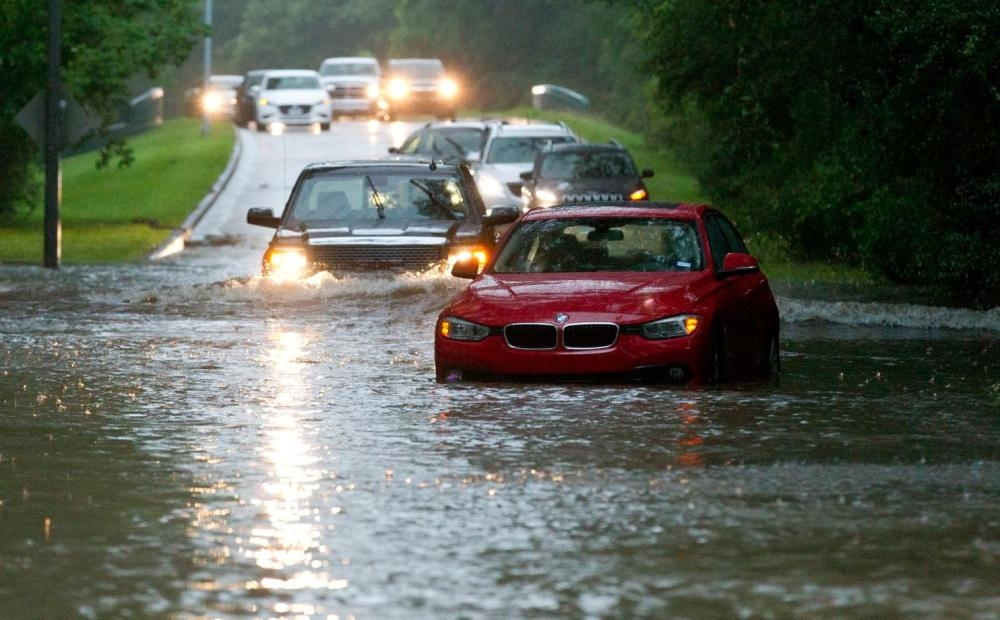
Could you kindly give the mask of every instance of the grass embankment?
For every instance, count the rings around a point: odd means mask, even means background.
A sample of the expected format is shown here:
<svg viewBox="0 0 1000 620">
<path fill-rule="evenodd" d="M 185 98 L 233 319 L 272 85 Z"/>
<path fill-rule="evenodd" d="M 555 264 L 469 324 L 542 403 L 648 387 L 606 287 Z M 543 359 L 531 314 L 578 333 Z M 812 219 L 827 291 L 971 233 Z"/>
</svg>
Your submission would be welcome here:
<svg viewBox="0 0 1000 620">
<path fill-rule="evenodd" d="M 99 156 L 95 151 L 66 158 L 62 161 L 63 192 L 61 210 L 62 234 L 62 262 L 69 264 L 111 263 L 143 259 L 169 237 L 172 230 L 179 226 L 208 192 L 225 167 L 233 148 L 235 133 L 230 123 L 215 123 L 207 136 L 201 135 L 201 119 L 181 118 L 168 121 L 162 126 L 130 139 L 128 143 L 135 153 L 131 166 L 119 168 L 115 162 L 101 170 L 95 166 Z M 10 225 L 0 226 L 0 262 L 42 264 L 44 207 L 40 204 L 26 218 Z"/>
<path fill-rule="evenodd" d="M 695 178 L 685 170 L 669 146 L 648 143 L 645 137 L 615 126 L 590 115 L 568 112 L 540 111 L 529 108 L 519 108 L 496 116 L 513 116 L 551 121 L 562 120 L 580 137 L 591 142 L 605 142 L 615 139 L 630 151 L 640 169 L 654 169 L 655 176 L 645 181 L 652 200 L 706 203 L 710 201 Z M 878 283 L 871 275 L 859 268 L 844 265 L 816 262 L 800 262 L 791 259 L 784 244 L 743 229 L 750 251 L 760 260 L 762 267 L 772 281 L 785 281 L 798 284 L 831 284 L 867 287 Z"/>
</svg>

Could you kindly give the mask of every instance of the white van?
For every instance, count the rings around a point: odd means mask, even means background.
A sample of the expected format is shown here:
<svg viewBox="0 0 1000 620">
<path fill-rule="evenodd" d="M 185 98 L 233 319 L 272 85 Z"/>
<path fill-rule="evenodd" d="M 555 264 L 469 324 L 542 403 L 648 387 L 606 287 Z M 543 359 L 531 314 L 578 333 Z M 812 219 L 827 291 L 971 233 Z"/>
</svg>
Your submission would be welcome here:
<svg viewBox="0 0 1000 620">
<path fill-rule="evenodd" d="M 332 57 L 324 60 L 321 64 L 319 70 L 321 82 L 331 97 L 333 114 L 366 115 L 375 115 L 380 93 L 381 69 L 377 60 L 369 57 Z"/>
</svg>

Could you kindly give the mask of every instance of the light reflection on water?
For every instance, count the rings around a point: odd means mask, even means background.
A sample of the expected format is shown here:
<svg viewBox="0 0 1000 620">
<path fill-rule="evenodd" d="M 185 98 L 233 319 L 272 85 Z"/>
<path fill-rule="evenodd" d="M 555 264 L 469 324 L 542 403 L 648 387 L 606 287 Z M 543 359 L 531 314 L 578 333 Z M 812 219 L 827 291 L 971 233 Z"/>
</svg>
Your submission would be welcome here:
<svg viewBox="0 0 1000 620">
<path fill-rule="evenodd" d="M 756 386 L 700 391 L 641 386 L 434 384 L 430 337 L 437 308 L 464 284 L 439 275 L 380 278 L 319 276 L 301 285 L 276 286 L 253 276 L 232 278 L 207 259 L 84 275 L 78 269 L 32 277 L 0 270 L 0 381 L 0 602 L 15 600 L 25 615 L 54 617 L 131 615 L 439 617 L 735 617 L 995 616 L 996 502 L 1000 487 L 996 336 L 992 332 L 848 325 L 805 318 L 784 324 L 785 376 L 779 389 Z"/>
</svg>

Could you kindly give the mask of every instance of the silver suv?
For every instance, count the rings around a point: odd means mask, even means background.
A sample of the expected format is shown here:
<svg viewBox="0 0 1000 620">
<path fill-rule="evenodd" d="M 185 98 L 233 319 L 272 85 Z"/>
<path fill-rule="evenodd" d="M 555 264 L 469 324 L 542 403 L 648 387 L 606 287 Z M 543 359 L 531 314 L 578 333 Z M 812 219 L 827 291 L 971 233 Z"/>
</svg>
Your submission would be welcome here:
<svg viewBox="0 0 1000 620">
<path fill-rule="evenodd" d="M 376 114 L 380 93 L 381 69 L 377 60 L 369 57 L 332 57 L 324 60 L 319 69 L 321 83 L 330 95 L 333 114 L 372 115 Z"/>
<path fill-rule="evenodd" d="M 578 138 L 565 123 L 523 122 L 503 121 L 487 123 L 487 132 L 479 160 L 474 169 L 477 184 L 486 206 L 521 204 L 522 173 L 531 172 L 537 153 L 553 144 L 578 142 Z"/>
</svg>

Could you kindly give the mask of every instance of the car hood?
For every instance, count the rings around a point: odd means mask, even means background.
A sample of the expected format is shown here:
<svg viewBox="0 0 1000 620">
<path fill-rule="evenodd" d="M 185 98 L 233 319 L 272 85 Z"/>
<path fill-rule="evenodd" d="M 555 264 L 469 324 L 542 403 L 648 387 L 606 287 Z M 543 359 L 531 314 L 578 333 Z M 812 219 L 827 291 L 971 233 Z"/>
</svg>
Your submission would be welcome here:
<svg viewBox="0 0 1000 620">
<path fill-rule="evenodd" d="M 533 165 L 530 161 L 526 163 L 516 163 L 490 164 L 483 166 L 482 170 L 492 175 L 505 184 L 514 183 L 520 183 L 524 180 L 520 179 L 520 174 L 531 170 Z"/>
<path fill-rule="evenodd" d="M 705 272 L 631 273 L 615 273 L 603 274 L 482 274 L 443 312 L 488 325 L 501 325 L 513 322 L 553 322 L 556 314 L 566 314 L 570 323 L 584 321 L 611 321 L 623 324 L 639 323 L 653 319 L 697 310 L 700 301 L 710 290 L 715 280 Z"/>
<path fill-rule="evenodd" d="M 327 96 L 326 91 L 314 89 L 282 89 L 263 91 L 260 95 L 261 98 L 266 98 L 270 104 L 274 105 L 297 104 L 306 104 L 313 105 L 322 102 Z"/>
<path fill-rule="evenodd" d="M 536 191 L 542 189 L 552 191 L 564 202 L 604 200 L 624 200 L 633 191 L 642 185 L 637 179 L 626 177 L 611 177 L 607 178 L 592 178 L 573 180 L 540 180 L 536 187 Z"/>
<path fill-rule="evenodd" d="M 310 245 L 332 245 L 340 243 L 346 244 L 363 242 L 385 244 L 417 244 L 430 243 L 441 244 L 453 237 L 460 228 L 465 228 L 461 222 L 446 220 L 378 220 L 374 215 L 370 221 L 366 220 L 343 222 L 323 222 L 308 226 L 305 232 L 283 229 L 279 231 L 279 238 L 304 238 Z"/>
</svg>

